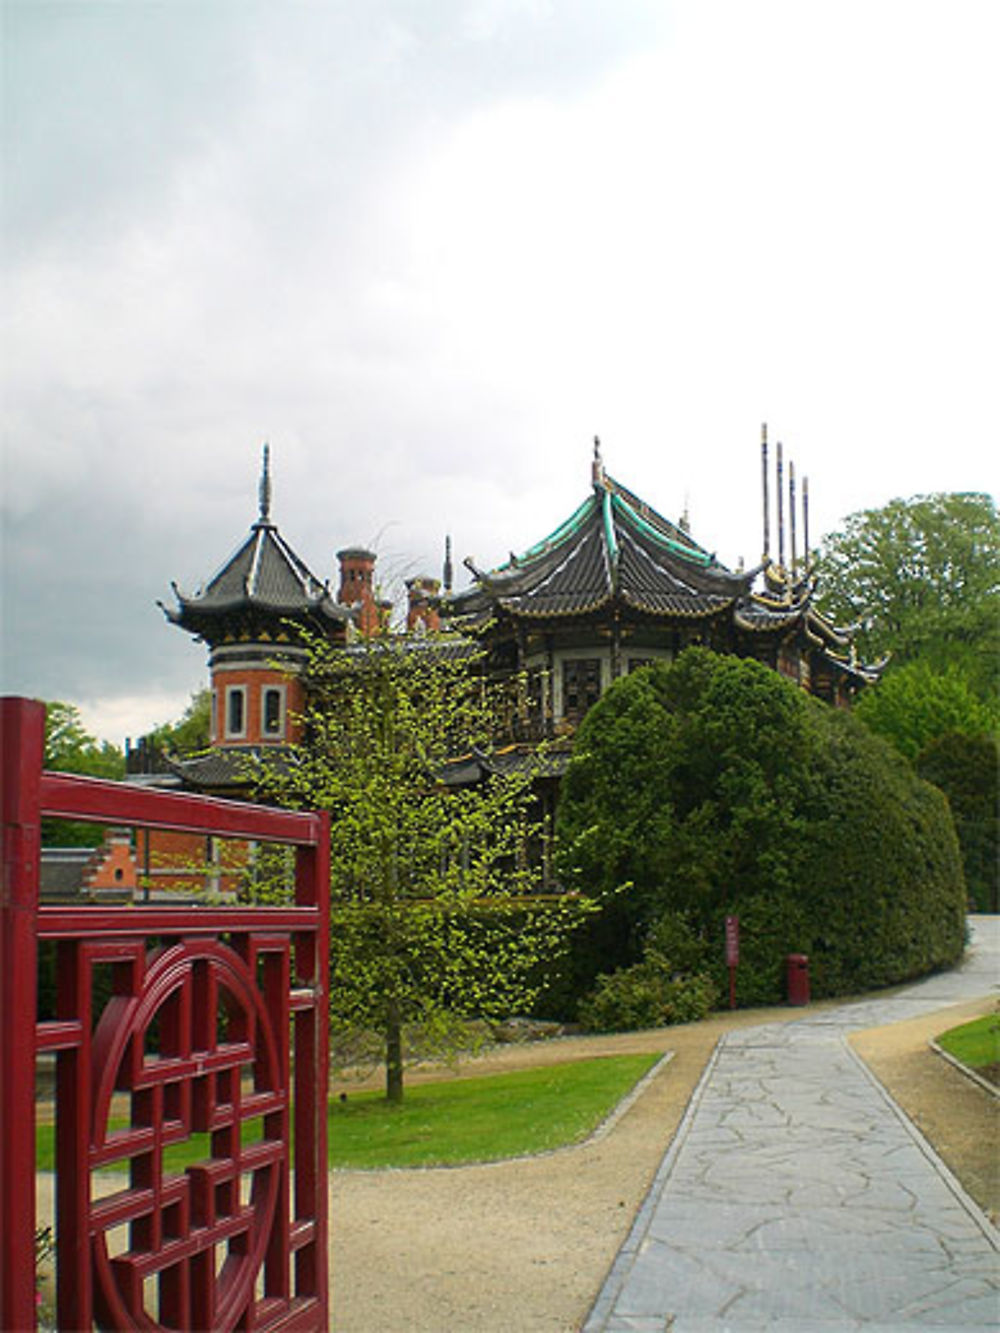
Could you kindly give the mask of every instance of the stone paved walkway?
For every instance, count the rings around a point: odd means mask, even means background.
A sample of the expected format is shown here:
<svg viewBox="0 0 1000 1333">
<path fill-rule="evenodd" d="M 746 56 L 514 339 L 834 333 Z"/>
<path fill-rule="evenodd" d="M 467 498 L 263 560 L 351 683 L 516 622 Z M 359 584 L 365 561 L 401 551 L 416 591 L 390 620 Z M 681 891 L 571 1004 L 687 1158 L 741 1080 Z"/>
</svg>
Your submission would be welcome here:
<svg viewBox="0 0 1000 1333">
<path fill-rule="evenodd" d="M 1000 1236 L 849 1048 L 846 1033 L 919 1016 L 962 1000 L 997 992 L 1000 979 L 1000 918 L 975 918 L 972 946 L 962 967 L 888 996 L 803 1016 L 798 1022 L 733 1031 L 719 1045 L 642 1208 L 584 1327 L 585 1333 L 751 1333 L 832 1333 L 858 1329 L 879 1333 L 916 1328 L 950 1333 L 1000 1328 Z"/>
</svg>

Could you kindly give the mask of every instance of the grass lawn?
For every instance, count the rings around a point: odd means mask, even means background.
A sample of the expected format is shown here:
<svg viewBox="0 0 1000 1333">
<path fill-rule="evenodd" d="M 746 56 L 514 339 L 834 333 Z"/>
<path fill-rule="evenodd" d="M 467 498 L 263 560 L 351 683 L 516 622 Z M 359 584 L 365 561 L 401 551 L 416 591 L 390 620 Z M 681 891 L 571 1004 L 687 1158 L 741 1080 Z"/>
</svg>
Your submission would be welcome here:
<svg viewBox="0 0 1000 1333">
<path fill-rule="evenodd" d="M 554 1149 L 584 1139 L 660 1058 L 656 1053 L 595 1058 L 511 1073 L 414 1085 L 407 1088 L 402 1105 L 390 1105 L 379 1092 L 361 1092 L 331 1102 L 329 1110 L 329 1165 L 357 1168 L 428 1166 L 495 1160 Z M 166 1151 L 165 1167 L 171 1173 L 210 1155 L 208 1135 L 198 1134 Z M 39 1170 L 54 1170 L 54 1126 L 41 1123 L 37 1128 L 36 1164 Z"/>
<path fill-rule="evenodd" d="M 402 1106 L 391 1106 L 379 1093 L 358 1094 L 332 1106 L 330 1121 L 331 1165 L 357 1167 L 439 1165 L 495 1160 L 553 1149 L 585 1138 L 661 1057 L 647 1054 L 605 1057 L 504 1074 L 418 1085 L 407 1089 Z"/>
<path fill-rule="evenodd" d="M 976 1069 L 1000 1062 L 1000 1014 L 993 1013 L 954 1028 L 940 1035 L 937 1039 L 939 1045 L 969 1068 Z"/>
</svg>

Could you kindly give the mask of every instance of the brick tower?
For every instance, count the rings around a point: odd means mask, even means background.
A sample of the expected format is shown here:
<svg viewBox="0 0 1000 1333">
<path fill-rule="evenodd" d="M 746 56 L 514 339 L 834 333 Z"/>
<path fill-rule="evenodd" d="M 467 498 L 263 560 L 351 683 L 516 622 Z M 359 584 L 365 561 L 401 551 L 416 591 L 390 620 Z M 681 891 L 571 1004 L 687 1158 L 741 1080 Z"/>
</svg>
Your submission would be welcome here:
<svg viewBox="0 0 1000 1333">
<path fill-rule="evenodd" d="M 171 609 L 160 604 L 169 621 L 208 643 L 212 696 L 211 744 L 224 750 L 280 745 L 297 741 L 304 698 L 299 674 L 307 656 L 301 633 L 304 629 L 338 642 L 345 640 L 348 623 L 354 618 L 350 607 L 334 601 L 327 585 L 316 578 L 283 538 L 270 517 L 271 491 L 268 445 L 264 446 L 259 495 L 259 514 L 246 540 L 201 590 L 189 597 L 172 584 L 178 607 Z"/>
</svg>

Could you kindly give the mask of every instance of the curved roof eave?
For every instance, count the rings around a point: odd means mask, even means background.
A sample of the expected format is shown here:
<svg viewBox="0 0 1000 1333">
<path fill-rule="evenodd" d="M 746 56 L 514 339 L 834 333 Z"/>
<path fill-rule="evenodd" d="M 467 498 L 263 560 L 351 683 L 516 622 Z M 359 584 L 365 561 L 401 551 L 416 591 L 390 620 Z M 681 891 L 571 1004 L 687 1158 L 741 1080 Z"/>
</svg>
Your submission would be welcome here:
<svg viewBox="0 0 1000 1333">
<path fill-rule="evenodd" d="M 823 655 L 828 664 L 845 675 L 855 678 L 867 684 L 874 684 L 879 680 L 890 658 L 886 657 L 877 663 L 871 664 L 854 662 L 827 651 Z"/>
<path fill-rule="evenodd" d="M 801 621 L 801 612 L 797 609 L 786 610 L 786 614 L 780 615 L 774 610 L 769 611 L 769 619 L 753 618 L 737 607 L 734 617 L 735 624 L 742 630 L 751 633 L 783 633 Z"/>
<path fill-rule="evenodd" d="M 257 601 L 244 599 L 223 605 L 200 606 L 197 602 L 183 604 L 175 611 L 160 604 L 168 620 L 179 627 L 202 638 L 213 639 L 226 618 L 243 615 L 255 618 L 265 615 L 268 621 L 292 622 L 301 625 L 308 621 L 342 628 L 351 618 L 351 611 L 331 602 L 294 607 L 277 607 Z"/>
</svg>

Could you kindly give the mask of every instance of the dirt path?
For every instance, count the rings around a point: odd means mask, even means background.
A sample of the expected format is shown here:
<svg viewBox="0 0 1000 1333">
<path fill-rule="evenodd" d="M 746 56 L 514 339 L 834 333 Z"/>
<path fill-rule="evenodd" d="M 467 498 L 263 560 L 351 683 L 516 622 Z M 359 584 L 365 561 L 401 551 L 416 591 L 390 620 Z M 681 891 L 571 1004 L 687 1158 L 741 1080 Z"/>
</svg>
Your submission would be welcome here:
<svg viewBox="0 0 1000 1333">
<path fill-rule="evenodd" d="M 715 1017 L 703 1024 L 614 1037 L 566 1039 L 498 1050 L 462 1068 L 456 1077 L 610 1053 L 671 1050 L 675 1054 L 611 1133 L 595 1142 L 542 1157 L 492 1165 L 414 1171 L 334 1172 L 331 1178 L 331 1258 L 334 1322 L 338 1333 L 534 1333 L 578 1329 L 628 1231 L 718 1038 L 732 1027 L 795 1019 L 796 1011 L 781 1009 Z M 981 1205 L 995 1216 L 1000 1203 L 996 1155 L 998 1114 L 996 1102 L 927 1049 L 927 1038 L 991 1008 L 990 1000 L 962 1004 L 928 1017 L 856 1035 L 852 1043 Z"/>
</svg>

